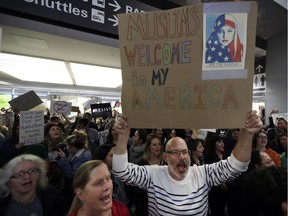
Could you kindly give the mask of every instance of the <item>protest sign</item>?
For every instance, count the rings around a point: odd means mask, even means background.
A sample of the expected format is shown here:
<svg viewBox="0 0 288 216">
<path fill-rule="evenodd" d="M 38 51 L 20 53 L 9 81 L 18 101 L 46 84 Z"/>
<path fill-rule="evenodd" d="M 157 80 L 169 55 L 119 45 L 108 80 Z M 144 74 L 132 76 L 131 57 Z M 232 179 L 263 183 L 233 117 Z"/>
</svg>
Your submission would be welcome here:
<svg viewBox="0 0 288 216">
<path fill-rule="evenodd" d="M 16 109 L 20 111 L 27 111 L 35 107 L 43 102 L 33 90 L 32 90 L 28 92 L 22 95 L 21 95 L 14 99 L 8 102 L 10 104 L 12 108 L 16 110 Z"/>
<path fill-rule="evenodd" d="M 61 101 L 51 101 L 50 112 L 52 113 L 56 113 L 66 115 L 70 115 L 72 107 L 72 103 L 71 102 Z"/>
<path fill-rule="evenodd" d="M 103 131 L 99 131 L 98 133 L 100 137 L 99 141 L 100 145 L 105 144 L 108 139 L 109 133 L 109 129 Z"/>
<path fill-rule="evenodd" d="M 252 97 L 257 9 L 256 2 L 224 2 L 218 3 L 196 4 L 169 10 L 145 13 L 122 14 L 118 15 L 119 21 L 119 34 L 123 83 L 121 100 L 123 113 L 128 117 L 129 126 L 135 128 L 239 128 L 244 127 L 247 114 L 252 109 Z M 228 39 L 223 35 L 228 34 Z M 210 46 L 212 42 L 216 46 Z M 213 51 L 217 51 L 216 56 Z"/>
<path fill-rule="evenodd" d="M 273 122 L 275 122 L 276 123 L 278 119 L 282 118 L 286 120 L 288 123 L 288 119 L 287 115 L 288 117 L 287 113 L 274 113 L 273 115 L 272 113 Z"/>
<path fill-rule="evenodd" d="M 80 113 L 80 110 L 78 106 L 72 106 L 71 108 L 71 112 L 75 112 Z"/>
<path fill-rule="evenodd" d="M 112 110 L 111 103 L 101 103 L 99 104 L 91 104 L 90 107 L 91 105 L 91 110 L 93 118 L 102 117 L 102 118 L 106 118 L 110 116 L 112 116 Z"/>
<path fill-rule="evenodd" d="M 35 110 L 37 111 L 22 111 L 20 112 L 19 133 L 19 141 L 20 143 L 24 143 L 25 146 L 37 143 L 41 143 L 43 141 L 44 137 L 44 112 L 40 110 Z"/>
</svg>

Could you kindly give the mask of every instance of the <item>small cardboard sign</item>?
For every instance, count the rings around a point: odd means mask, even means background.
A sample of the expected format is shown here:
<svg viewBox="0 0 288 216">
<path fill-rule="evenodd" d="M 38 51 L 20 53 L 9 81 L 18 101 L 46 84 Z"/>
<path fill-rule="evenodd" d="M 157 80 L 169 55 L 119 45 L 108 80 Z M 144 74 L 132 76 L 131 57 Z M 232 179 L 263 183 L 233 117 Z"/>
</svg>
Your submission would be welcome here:
<svg viewBox="0 0 288 216">
<path fill-rule="evenodd" d="M 71 112 L 80 112 L 80 110 L 78 106 L 72 106 L 71 108 Z"/>
<path fill-rule="evenodd" d="M 52 113 L 56 113 L 66 115 L 70 115 L 72 107 L 72 103 L 71 102 L 61 101 L 57 101 L 53 100 L 55 101 L 51 101 L 50 112 Z"/>
<path fill-rule="evenodd" d="M 43 103 L 43 102 L 33 90 L 30 91 L 24 94 L 17 97 L 18 98 L 12 99 L 12 100 L 8 102 L 14 110 L 15 109 L 16 109 L 20 111 L 27 111 Z"/>
<path fill-rule="evenodd" d="M 34 110 L 36 111 L 21 111 L 20 114 L 19 135 L 19 141 L 20 143 L 24 143 L 24 146 L 43 142 L 44 136 L 44 111 L 38 110 Z"/>
<path fill-rule="evenodd" d="M 102 131 L 100 131 L 98 132 L 100 137 L 100 142 L 99 140 L 100 144 L 100 145 L 105 144 L 108 139 L 109 131 L 109 129 Z"/>
<path fill-rule="evenodd" d="M 286 120 L 288 123 L 288 116 L 287 118 L 288 114 L 287 116 L 288 113 L 276 113 L 272 114 L 273 121 L 276 122 L 278 118 L 279 119 L 282 118 Z"/>
</svg>

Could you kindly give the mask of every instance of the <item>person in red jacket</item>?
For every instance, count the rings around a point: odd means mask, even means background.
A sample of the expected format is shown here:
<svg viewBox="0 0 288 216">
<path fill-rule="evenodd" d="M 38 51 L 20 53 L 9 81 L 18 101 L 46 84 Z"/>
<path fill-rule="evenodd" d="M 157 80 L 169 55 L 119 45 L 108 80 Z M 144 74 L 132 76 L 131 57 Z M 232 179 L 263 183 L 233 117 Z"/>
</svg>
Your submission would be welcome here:
<svg viewBox="0 0 288 216">
<path fill-rule="evenodd" d="M 73 187 L 75 194 L 75 196 L 67 216 L 95 215 L 100 216 L 104 215 L 111 216 L 130 216 L 130 213 L 128 209 L 125 204 L 119 201 L 112 199 L 113 185 L 110 172 L 107 166 L 103 161 L 99 160 L 91 160 L 82 164 L 78 169 L 75 174 L 73 181 Z"/>
</svg>

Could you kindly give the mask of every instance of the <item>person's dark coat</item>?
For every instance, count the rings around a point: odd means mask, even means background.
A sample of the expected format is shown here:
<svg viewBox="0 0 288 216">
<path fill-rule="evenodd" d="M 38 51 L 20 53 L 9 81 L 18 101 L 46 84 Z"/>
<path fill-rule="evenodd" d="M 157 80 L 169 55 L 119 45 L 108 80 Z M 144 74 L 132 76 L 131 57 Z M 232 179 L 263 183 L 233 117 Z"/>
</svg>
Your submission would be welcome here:
<svg viewBox="0 0 288 216">
<path fill-rule="evenodd" d="M 37 193 L 37 195 L 42 205 L 43 211 L 43 216 L 66 216 L 66 215 L 68 211 L 68 207 L 64 198 L 60 191 L 55 188 L 51 186 L 46 187 L 48 188 L 42 190 Z M 0 214 L 1 216 L 6 214 L 7 208 L 11 198 L 11 195 L 7 196 L 7 197 L 0 199 Z M 21 215 L 21 213 L 18 214 Z"/>
</svg>

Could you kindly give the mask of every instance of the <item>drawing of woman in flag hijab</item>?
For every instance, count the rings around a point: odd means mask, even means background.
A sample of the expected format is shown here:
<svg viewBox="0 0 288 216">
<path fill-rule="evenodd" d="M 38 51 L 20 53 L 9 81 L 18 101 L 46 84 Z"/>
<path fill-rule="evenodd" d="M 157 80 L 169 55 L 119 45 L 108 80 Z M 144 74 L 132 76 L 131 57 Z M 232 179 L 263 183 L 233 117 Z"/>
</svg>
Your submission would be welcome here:
<svg viewBox="0 0 288 216">
<path fill-rule="evenodd" d="M 237 62 L 241 62 L 243 54 L 243 45 L 240 40 L 237 30 L 237 23 L 235 17 L 230 14 L 221 14 L 216 20 L 214 24 L 214 28 L 211 34 L 206 43 L 206 49 L 205 63 L 222 63 Z"/>
</svg>

